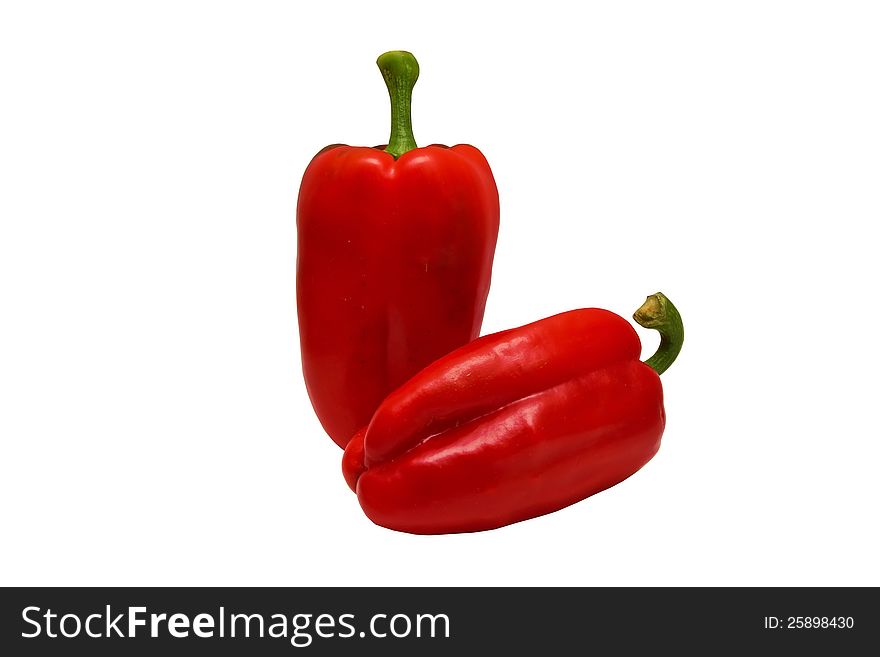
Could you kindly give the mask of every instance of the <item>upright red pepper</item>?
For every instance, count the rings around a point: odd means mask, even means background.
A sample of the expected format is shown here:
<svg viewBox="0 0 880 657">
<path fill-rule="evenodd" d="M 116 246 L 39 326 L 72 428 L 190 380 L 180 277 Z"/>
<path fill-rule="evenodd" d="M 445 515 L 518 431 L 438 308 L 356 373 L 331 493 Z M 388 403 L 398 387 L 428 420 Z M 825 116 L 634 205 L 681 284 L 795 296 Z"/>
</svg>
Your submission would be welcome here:
<svg viewBox="0 0 880 657">
<path fill-rule="evenodd" d="M 666 420 L 659 376 L 678 355 L 683 341 L 682 321 L 673 304 L 660 293 L 650 296 L 633 317 L 642 325 L 660 331 L 662 341 L 656 354 L 644 363 L 638 361 L 642 345 L 629 322 L 607 310 L 585 309 L 567 312 L 520 327 L 480 338 L 435 361 L 386 398 L 367 427 L 357 433 L 344 452 L 343 472 L 369 519 L 382 526 L 408 532 L 426 534 L 486 530 L 554 511 L 616 484 L 639 470 L 657 451 Z"/>
<path fill-rule="evenodd" d="M 411 126 L 411 93 L 420 69 L 414 57 L 408 52 L 388 52 L 377 60 L 390 93 L 392 116 L 391 138 L 386 149 L 338 145 L 326 147 L 313 158 L 302 179 L 297 208 L 298 251 L 297 262 L 297 301 L 303 369 L 308 393 L 319 419 L 332 439 L 344 448 L 354 432 L 367 423 L 383 398 L 428 363 L 479 336 L 489 285 L 499 222 L 499 196 L 488 163 L 478 149 L 468 145 L 416 147 Z"/>
</svg>

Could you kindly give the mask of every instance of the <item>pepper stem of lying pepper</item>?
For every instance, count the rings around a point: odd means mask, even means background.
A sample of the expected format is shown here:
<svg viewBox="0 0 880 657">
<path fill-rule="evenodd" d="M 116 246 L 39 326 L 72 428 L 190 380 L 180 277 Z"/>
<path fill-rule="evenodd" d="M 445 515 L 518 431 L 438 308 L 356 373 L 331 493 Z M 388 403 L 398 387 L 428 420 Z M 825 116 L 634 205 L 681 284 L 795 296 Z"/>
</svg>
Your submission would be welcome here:
<svg viewBox="0 0 880 657">
<path fill-rule="evenodd" d="M 660 344 L 656 353 L 644 362 L 651 367 L 659 374 L 665 372 L 675 360 L 681 350 L 684 338 L 684 329 L 680 314 L 676 308 L 666 296 L 659 292 L 648 297 L 644 303 L 633 315 L 634 320 L 643 327 L 657 330 L 661 336 Z"/>
<path fill-rule="evenodd" d="M 396 159 L 406 152 L 417 148 L 413 133 L 411 117 L 411 106 L 412 92 L 419 75 L 419 66 L 414 56 L 407 51 L 392 51 L 382 54 L 377 60 L 377 64 L 382 74 L 389 92 L 391 104 L 391 132 L 388 144 L 385 150 Z"/>
</svg>

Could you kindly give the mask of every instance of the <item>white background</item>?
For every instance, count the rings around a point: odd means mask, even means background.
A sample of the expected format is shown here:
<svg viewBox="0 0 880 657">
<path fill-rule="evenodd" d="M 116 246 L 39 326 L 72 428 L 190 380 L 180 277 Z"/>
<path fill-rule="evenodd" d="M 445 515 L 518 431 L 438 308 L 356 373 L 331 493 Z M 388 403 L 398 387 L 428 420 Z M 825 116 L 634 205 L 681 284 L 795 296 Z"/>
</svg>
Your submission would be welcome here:
<svg viewBox="0 0 880 657">
<path fill-rule="evenodd" d="M 871 2 L 655 2 L 499 4 L 445 1 L 441 3 L 391 2 L 9 2 L 0 11 L 0 515 L 1 584 L 225 585 L 879 585 L 878 502 L 877 223 L 880 218 L 880 14 Z M 664 377 L 669 422 L 660 452 L 639 474 L 610 490 L 558 513 L 492 532 L 423 538 L 383 530 L 366 520 L 340 475 L 340 450 L 321 432 L 301 380 L 295 310 L 295 205 L 299 180 L 312 155 L 328 143 L 374 145 L 387 139 L 389 101 L 374 58 L 389 49 L 411 49 L 422 64 L 413 104 L 418 143 L 477 144 L 492 164 L 502 198 L 502 225 L 484 331 L 491 332 L 576 307 L 601 306 L 629 316 L 649 292 L 664 291 L 683 313 L 688 337 L 680 359 Z M 640 328 L 647 357 L 658 338 Z"/>
</svg>

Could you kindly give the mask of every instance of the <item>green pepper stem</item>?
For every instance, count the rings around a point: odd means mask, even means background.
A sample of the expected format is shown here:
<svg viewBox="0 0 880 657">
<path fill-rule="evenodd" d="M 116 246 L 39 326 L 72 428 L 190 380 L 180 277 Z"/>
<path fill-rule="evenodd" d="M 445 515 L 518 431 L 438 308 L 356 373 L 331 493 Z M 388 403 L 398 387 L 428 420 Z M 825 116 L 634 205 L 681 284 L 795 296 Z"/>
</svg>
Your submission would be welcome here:
<svg viewBox="0 0 880 657">
<path fill-rule="evenodd" d="M 676 359 L 682 348 L 684 337 L 684 330 L 681 317 L 677 309 L 666 296 L 659 292 L 648 297 L 644 303 L 633 315 L 634 320 L 644 328 L 655 329 L 661 334 L 661 341 L 656 353 L 644 362 L 659 374 L 665 372 Z"/>
<path fill-rule="evenodd" d="M 406 152 L 417 148 L 412 128 L 411 113 L 412 92 L 419 75 L 419 66 L 414 56 L 407 51 L 392 51 L 382 54 L 377 60 L 377 64 L 382 74 L 389 92 L 391 104 L 391 131 L 389 141 L 385 151 L 389 153 L 396 159 Z"/>
</svg>

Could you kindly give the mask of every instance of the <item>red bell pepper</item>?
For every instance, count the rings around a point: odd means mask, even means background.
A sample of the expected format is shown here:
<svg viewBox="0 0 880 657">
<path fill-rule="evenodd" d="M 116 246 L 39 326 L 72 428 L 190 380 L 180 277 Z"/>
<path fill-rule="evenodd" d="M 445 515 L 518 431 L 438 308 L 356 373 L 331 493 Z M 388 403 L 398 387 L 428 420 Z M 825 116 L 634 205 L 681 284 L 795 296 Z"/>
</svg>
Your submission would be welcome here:
<svg viewBox="0 0 880 657">
<path fill-rule="evenodd" d="M 343 448 L 357 429 L 366 424 L 383 398 L 427 364 L 479 335 L 489 287 L 499 223 L 499 197 L 491 170 L 482 153 L 471 145 L 415 147 L 410 117 L 411 97 L 419 66 L 410 52 L 389 52 L 377 59 L 391 97 L 392 134 L 386 149 L 332 145 L 317 154 L 304 173 L 297 206 L 297 301 L 303 371 L 310 400 L 327 433 Z"/>
<path fill-rule="evenodd" d="M 640 469 L 658 450 L 666 419 L 659 376 L 678 355 L 684 338 L 680 314 L 666 297 L 659 293 L 648 298 L 634 316 L 639 325 L 659 330 L 662 339 L 657 353 L 645 362 L 638 361 L 642 345 L 629 322 L 609 311 L 592 308 L 571 311 L 475 340 L 432 363 L 385 398 L 368 425 L 350 441 L 343 458 L 343 472 L 367 516 L 375 523 L 393 529 L 420 534 L 479 531 L 494 528 L 555 511 L 619 483 Z"/>
</svg>

